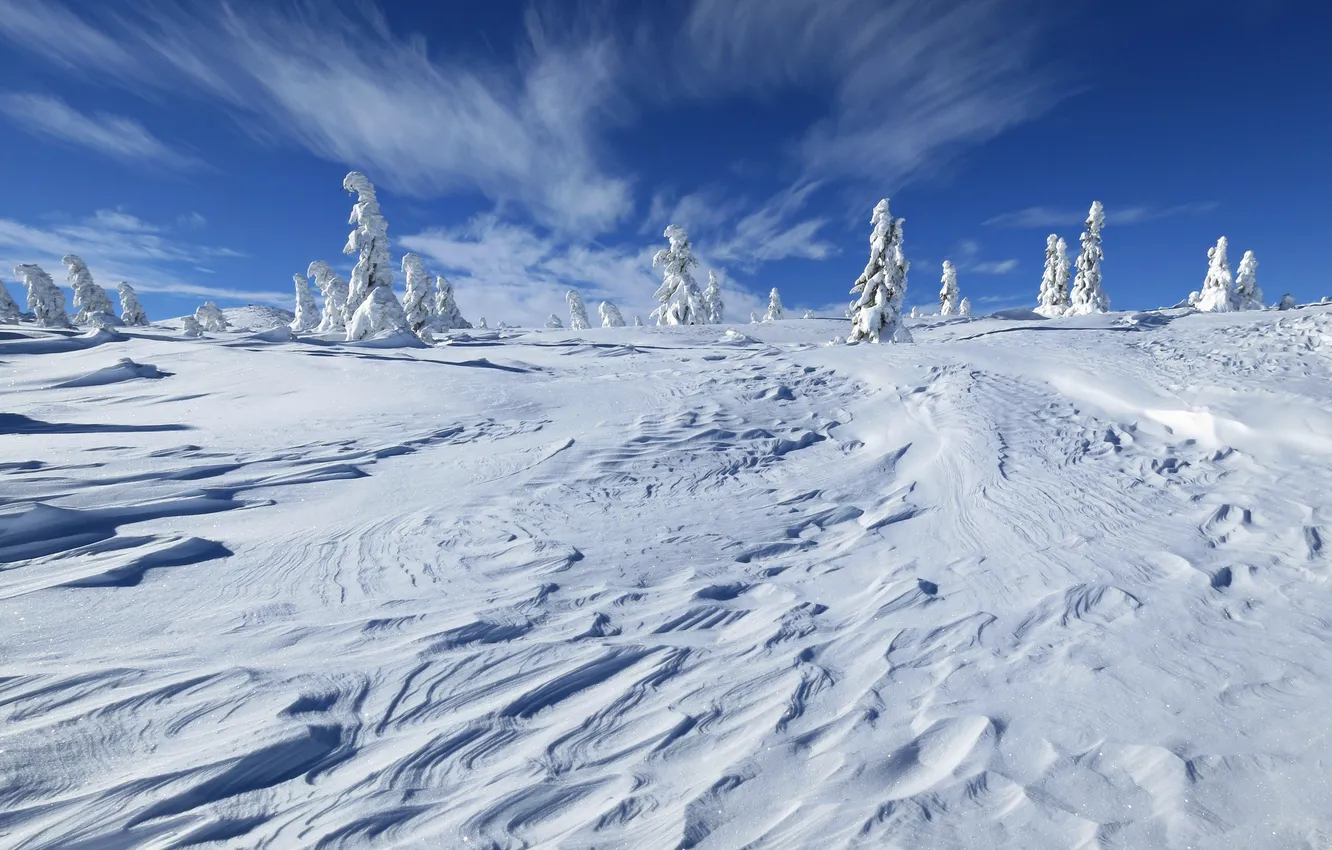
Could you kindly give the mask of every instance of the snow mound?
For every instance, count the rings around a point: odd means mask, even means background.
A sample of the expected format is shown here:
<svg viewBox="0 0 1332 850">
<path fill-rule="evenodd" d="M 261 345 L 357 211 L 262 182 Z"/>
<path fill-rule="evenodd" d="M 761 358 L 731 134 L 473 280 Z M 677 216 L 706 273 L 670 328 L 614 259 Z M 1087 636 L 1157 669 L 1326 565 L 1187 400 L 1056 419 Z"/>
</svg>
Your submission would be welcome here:
<svg viewBox="0 0 1332 850">
<path fill-rule="evenodd" d="M 139 364 L 129 358 L 122 358 L 115 365 L 103 368 L 55 385 L 53 389 L 101 386 L 139 379 L 159 379 L 170 376 L 174 373 L 164 371 L 151 364 Z"/>
<path fill-rule="evenodd" d="M 233 329 L 240 330 L 262 331 L 281 325 L 289 325 L 295 320 L 295 314 L 291 311 L 268 305 L 251 305 L 243 307 L 224 308 L 222 312 Z"/>
<path fill-rule="evenodd" d="M 407 330 L 400 330 L 388 329 L 366 339 L 349 341 L 345 344 L 350 347 L 380 349 L 413 348 L 431 348 L 428 344 L 422 341 L 419 337 Z"/>
<path fill-rule="evenodd" d="M 250 335 L 245 339 L 259 342 L 282 343 L 294 341 L 296 338 L 290 326 L 284 324 L 275 326 L 261 332 Z"/>
</svg>

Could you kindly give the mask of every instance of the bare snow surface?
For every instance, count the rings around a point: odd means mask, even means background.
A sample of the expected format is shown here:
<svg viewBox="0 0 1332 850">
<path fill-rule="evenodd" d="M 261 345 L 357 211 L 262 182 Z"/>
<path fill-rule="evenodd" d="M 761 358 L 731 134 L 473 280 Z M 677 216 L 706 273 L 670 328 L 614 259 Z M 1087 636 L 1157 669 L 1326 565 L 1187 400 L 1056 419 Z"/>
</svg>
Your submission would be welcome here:
<svg viewBox="0 0 1332 850">
<path fill-rule="evenodd" d="M 846 323 L 795 319 L 728 333 L 723 327 L 467 332 L 433 348 L 364 348 L 312 337 L 256 336 L 258 320 L 195 341 L 157 327 L 77 335 L 6 325 L 0 337 L 0 846 L 19 848 L 329 847 L 514 848 L 1322 848 L 1332 843 L 1332 565 L 1329 561 L 1332 423 L 1332 312 L 1318 307 L 1289 313 L 1115 314 L 1073 320 L 917 321 L 914 345 L 825 345 Z"/>
</svg>

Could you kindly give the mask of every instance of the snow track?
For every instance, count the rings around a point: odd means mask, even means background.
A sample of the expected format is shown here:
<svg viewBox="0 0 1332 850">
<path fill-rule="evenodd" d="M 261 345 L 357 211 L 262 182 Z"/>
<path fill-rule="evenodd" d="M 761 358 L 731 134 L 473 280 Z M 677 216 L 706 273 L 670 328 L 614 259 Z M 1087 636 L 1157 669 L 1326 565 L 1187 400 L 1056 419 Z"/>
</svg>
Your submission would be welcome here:
<svg viewBox="0 0 1332 850">
<path fill-rule="evenodd" d="M 58 333 L 0 340 L 0 364 L 14 379 L 0 433 L 0 843 L 7 847 L 515 847 L 622 848 L 1326 847 L 1332 840 L 1327 703 L 1332 694 L 1328 489 L 1332 314 L 1309 310 L 1297 317 L 1253 314 L 1034 322 L 953 322 L 912 328 L 919 345 L 818 347 L 833 325 L 782 321 L 721 340 L 716 329 L 620 329 L 466 337 L 432 349 L 372 353 L 322 342 L 233 345 L 243 334 L 186 342 L 130 332 L 89 345 Z"/>
</svg>

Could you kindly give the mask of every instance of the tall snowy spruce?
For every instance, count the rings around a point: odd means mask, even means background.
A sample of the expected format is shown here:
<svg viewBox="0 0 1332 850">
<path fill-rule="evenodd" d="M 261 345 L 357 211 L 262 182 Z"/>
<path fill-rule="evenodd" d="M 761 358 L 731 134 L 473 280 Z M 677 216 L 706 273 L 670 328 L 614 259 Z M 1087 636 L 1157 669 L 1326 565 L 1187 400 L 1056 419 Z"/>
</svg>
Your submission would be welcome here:
<svg viewBox="0 0 1332 850">
<path fill-rule="evenodd" d="M 902 323 L 901 310 L 906 288 L 906 277 L 909 266 L 902 249 L 904 219 L 894 219 L 891 214 L 888 199 L 883 199 L 874 208 L 871 219 L 870 256 L 865 268 L 850 292 L 860 297 L 850 307 L 852 330 L 847 341 L 892 342 L 911 342 L 911 335 Z"/>
<path fill-rule="evenodd" d="M 194 317 L 204 331 L 213 332 L 222 332 L 228 328 L 229 324 L 222 310 L 212 301 L 207 301 L 195 310 Z"/>
<path fill-rule="evenodd" d="M 15 267 L 14 274 L 22 279 L 27 289 L 27 304 L 39 325 L 54 328 L 66 328 L 70 326 L 69 318 L 66 312 L 66 302 L 64 293 L 54 283 L 50 275 L 35 264 L 23 264 Z"/>
<path fill-rule="evenodd" d="M 434 325 L 437 330 L 451 330 L 472 329 L 472 324 L 462 316 L 455 297 L 451 283 L 442 275 L 437 275 L 435 279 L 436 300 Z"/>
<path fill-rule="evenodd" d="M 419 336 L 428 331 L 437 307 L 437 294 L 434 287 L 433 279 L 426 270 L 422 258 L 413 252 L 403 255 L 401 266 L 406 282 L 406 294 L 402 304 L 410 330 Z"/>
<path fill-rule="evenodd" d="M 106 291 L 96 284 L 88 267 L 78 255 L 69 254 L 62 257 L 62 262 L 67 268 L 67 279 L 74 293 L 73 306 L 78 309 L 73 321 L 77 324 L 120 324 L 119 319 L 115 316 L 114 307 Z"/>
<path fill-rule="evenodd" d="M 323 309 L 318 331 L 322 333 L 345 330 L 347 313 L 348 284 L 339 276 L 326 261 L 314 261 L 308 266 L 307 277 L 314 279 L 324 300 Z"/>
<path fill-rule="evenodd" d="M 1081 238 L 1081 251 L 1076 262 L 1077 271 L 1070 296 L 1068 315 L 1084 315 L 1110 312 L 1110 300 L 1102 288 L 1100 264 L 1103 259 L 1103 251 L 1101 245 L 1101 232 L 1104 226 L 1104 211 L 1101 201 L 1095 201 L 1092 205 L 1086 223 L 1086 228 Z"/>
<path fill-rule="evenodd" d="M 350 172 L 344 179 L 343 189 L 359 196 L 348 221 L 357 227 L 350 233 L 344 254 L 358 254 L 358 260 L 352 271 L 347 306 L 351 313 L 347 323 L 347 341 L 363 340 L 387 332 L 405 332 L 410 330 L 405 312 L 392 289 L 393 277 L 387 233 L 387 223 L 380 210 L 373 184 L 361 172 Z"/>
<path fill-rule="evenodd" d="M 969 298 L 965 297 L 960 302 L 958 315 L 965 318 L 971 317 L 972 313 L 972 306 Z"/>
<path fill-rule="evenodd" d="M 713 271 L 708 272 L 708 284 L 703 294 L 703 299 L 705 322 L 709 324 L 720 324 L 724 322 L 724 306 L 719 281 Z"/>
<path fill-rule="evenodd" d="M 774 287 L 770 292 L 770 296 L 768 308 L 763 320 L 765 322 L 771 322 L 781 320 L 784 314 L 784 309 L 778 289 Z"/>
<path fill-rule="evenodd" d="M 145 326 L 149 324 L 146 314 L 132 286 L 126 282 L 122 281 L 116 286 L 121 306 L 121 320 L 124 325 L 131 326 Z"/>
<path fill-rule="evenodd" d="M 602 323 L 602 327 L 608 328 L 619 327 L 625 327 L 626 323 L 618 307 L 612 303 L 607 301 L 600 302 L 598 310 Z"/>
<path fill-rule="evenodd" d="M 692 269 L 699 264 L 692 254 L 692 248 L 684 229 L 676 225 L 669 225 L 662 234 L 669 240 L 669 247 L 658 251 L 653 260 L 653 267 L 663 267 L 663 282 L 653 296 L 660 304 L 649 316 L 659 325 L 689 325 L 705 323 L 703 296 L 692 276 Z"/>
<path fill-rule="evenodd" d="M 1223 235 L 1214 247 L 1208 249 L 1209 268 L 1196 307 L 1200 312 L 1229 312 L 1235 308 L 1235 295 L 1232 276 L 1227 257 L 1228 241 Z"/>
<path fill-rule="evenodd" d="M 942 285 L 939 296 L 940 300 L 940 316 L 951 316 L 957 313 L 959 305 L 959 292 L 956 267 L 949 261 L 945 260 L 943 264 Z"/>
<path fill-rule="evenodd" d="M 9 324 L 18 324 L 20 316 L 20 310 L 19 306 L 10 293 L 6 285 L 0 279 L 0 323 Z"/>
<path fill-rule="evenodd" d="M 563 323 L 556 314 L 551 313 L 545 325 L 546 329 L 563 329 Z"/>
<path fill-rule="evenodd" d="M 1044 270 L 1038 300 L 1038 305 L 1035 312 L 1048 318 L 1056 318 L 1066 314 L 1070 306 L 1069 285 L 1069 267 L 1066 242 L 1055 234 L 1047 236 Z"/>
<path fill-rule="evenodd" d="M 1235 287 L 1236 310 L 1264 310 L 1263 294 L 1257 283 L 1257 272 L 1258 262 L 1253 251 L 1246 251 L 1242 258 L 1236 274 Z"/>
<path fill-rule="evenodd" d="M 570 319 L 568 327 L 573 330 L 584 330 L 590 327 L 589 321 L 585 305 L 577 290 L 571 289 L 566 294 L 566 301 L 569 309 Z"/>
<path fill-rule="evenodd" d="M 320 317 L 317 305 L 307 277 L 299 274 L 293 274 L 296 301 L 294 318 L 290 325 L 291 330 L 297 332 L 308 332 L 318 327 L 320 323 Z"/>
</svg>

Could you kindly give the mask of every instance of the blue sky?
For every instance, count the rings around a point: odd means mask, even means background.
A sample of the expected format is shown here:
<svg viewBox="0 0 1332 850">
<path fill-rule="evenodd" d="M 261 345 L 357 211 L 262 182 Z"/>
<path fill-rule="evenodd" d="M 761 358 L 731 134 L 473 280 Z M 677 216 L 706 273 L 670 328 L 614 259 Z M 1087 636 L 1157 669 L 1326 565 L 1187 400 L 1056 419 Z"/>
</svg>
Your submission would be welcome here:
<svg viewBox="0 0 1332 850">
<path fill-rule="evenodd" d="M 656 281 L 649 261 L 668 222 L 686 226 L 703 263 L 725 277 L 729 318 L 744 318 L 777 285 L 788 307 L 840 311 L 866 258 L 869 210 L 885 195 L 905 222 L 910 304 L 935 304 L 941 260 L 952 259 L 977 310 L 1035 303 L 1046 233 L 1059 232 L 1074 246 L 1091 200 L 1106 204 L 1104 283 L 1117 309 L 1174 304 L 1202 283 L 1208 247 L 1224 233 L 1234 256 L 1253 248 L 1270 301 L 1288 290 L 1304 301 L 1332 293 L 1322 260 L 1332 144 L 1332 67 L 1323 48 L 1332 20 L 1328 4 L 1282 0 L 1125 0 L 703 0 L 659 2 L 457 3 L 307 4 L 0 0 L 0 156 L 7 192 L 0 218 L 0 280 L 19 262 L 38 262 L 62 280 L 61 254 L 78 252 L 105 286 L 124 278 L 138 287 L 151 316 L 180 315 L 210 297 L 224 304 L 291 301 L 291 276 L 319 258 L 349 270 L 343 247 L 352 200 L 340 188 L 347 170 L 361 169 L 377 184 L 396 253 L 412 249 L 453 280 L 465 315 L 515 324 L 562 312 L 568 286 L 646 316 Z"/>
</svg>

